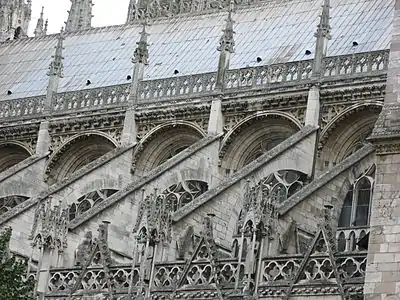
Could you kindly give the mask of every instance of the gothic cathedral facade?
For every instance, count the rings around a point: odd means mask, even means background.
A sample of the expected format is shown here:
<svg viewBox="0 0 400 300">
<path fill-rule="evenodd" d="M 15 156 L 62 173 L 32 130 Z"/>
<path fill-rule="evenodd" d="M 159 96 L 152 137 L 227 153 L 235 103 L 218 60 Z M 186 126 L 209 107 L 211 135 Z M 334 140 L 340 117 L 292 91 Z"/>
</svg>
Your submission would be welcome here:
<svg viewBox="0 0 400 300">
<path fill-rule="evenodd" d="M 400 300 L 400 80 L 400 0 L 190 0 L 130 0 L 126 24 L 96 28 L 92 24 L 92 0 L 72 0 L 66 25 L 58 34 L 48 34 L 43 9 L 31 38 L 28 34 L 32 0 L 0 0 L 0 230 L 12 227 L 10 253 L 28 262 L 27 277 L 34 279 L 37 299 L 82 299 L 191 299 L 336 300 L 343 299 Z"/>
</svg>

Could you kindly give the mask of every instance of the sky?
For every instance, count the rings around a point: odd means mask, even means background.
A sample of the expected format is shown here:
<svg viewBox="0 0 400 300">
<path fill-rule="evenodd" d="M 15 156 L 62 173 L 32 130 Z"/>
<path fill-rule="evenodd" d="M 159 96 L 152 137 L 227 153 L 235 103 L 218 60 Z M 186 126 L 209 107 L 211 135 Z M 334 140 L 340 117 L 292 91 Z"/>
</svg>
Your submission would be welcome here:
<svg viewBox="0 0 400 300">
<path fill-rule="evenodd" d="M 49 20 L 49 28 L 48 33 L 58 33 L 63 26 L 65 26 L 64 22 L 67 20 L 68 14 L 71 4 L 71 0 L 32 0 L 32 18 L 29 31 L 29 35 L 32 35 L 41 11 L 42 6 L 44 6 L 44 18 Z M 97 27 L 109 25 L 123 24 L 126 20 L 129 3 L 129 0 L 93 0 L 94 5 L 93 12 L 92 26 Z"/>
</svg>

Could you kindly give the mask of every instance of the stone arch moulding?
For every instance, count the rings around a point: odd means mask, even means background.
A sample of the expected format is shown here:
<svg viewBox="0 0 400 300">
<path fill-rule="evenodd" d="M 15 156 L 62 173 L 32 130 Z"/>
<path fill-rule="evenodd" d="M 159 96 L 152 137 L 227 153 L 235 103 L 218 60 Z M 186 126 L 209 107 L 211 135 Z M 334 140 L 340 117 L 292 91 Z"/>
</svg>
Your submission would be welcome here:
<svg viewBox="0 0 400 300">
<path fill-rule="evenodd" d="M 345 109 L 330 121 L 321 132 L 318 148 L 318 153 L 322 163 L 326 166 L 328 164 L 336 164 L 362 146 L 362 140 L 368 136 L 374 125 L 382 108 L 383 104 L 382 102 L 374 101 L 366 101 L 368 102 L 358 103 Z M 336 141 L 340 139 L 340 144 Z"/>
<path fill-rule="evenodd" d="M 68 176 L 80 168 L 110 151 L 118 147 L 118 142 L 107 134 L 99 131 L 92 131 L 84 133 L 76 134 L 63 143 L 63 144 L 50 155 L 46 167 L 46 173 L 48 176 L 48 181 L 50 185 Z"/>
<path fill-rule="evenodd" d="M 198 125 L 188 121 L 169 121 L 155 127 L 146 134 L 143 137 L 135 148 L 133 156 L 133 165 L 135 168 L 135 173 L 143 173 L 147 172 L 161 164 L 173 156 L 206 136 L 206 132 Z"/>
<path fill-rule="evenodd" d="M 0 143 L 0 173 L 20 162 L 33 155 L 32 150 L 21 142 L 17 141 L 9 141 Z"/>
<path fill-rule="evenodd" d="M 286 112 L 276 111 L 265 111 L 263 112 L 258 112 L 245 118 L 237 124 L 230 130 L 225 135 L 222 141 L 219 152 L 220 166 L 228 170 L 237 170 L 251 161 L 253 156 L 257 155 L 256 151 L 261 150 L 263 141 L 267 146 L 264 152 L 269 150 L 288 137 L 302 128 L 303 124 L 292 115 Z M 251 128 L 248 124 L 254 124 Z"/>
</svg>

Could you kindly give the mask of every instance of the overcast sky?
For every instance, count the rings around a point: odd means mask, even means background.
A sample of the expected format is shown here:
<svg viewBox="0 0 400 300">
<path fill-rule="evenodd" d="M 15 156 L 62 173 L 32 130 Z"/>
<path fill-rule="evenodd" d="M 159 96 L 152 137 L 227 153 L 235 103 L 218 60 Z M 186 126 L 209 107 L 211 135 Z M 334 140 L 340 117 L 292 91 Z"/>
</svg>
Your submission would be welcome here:
<svg viewBox="0 0 400 300">
<path fill-rule="evenodd" d="M 36 25 L 42 6 L 45 6 L 44 17 L 49 19 L 49 29 L 48 33 L 55 33 L 59 32 L 61 27 L 66 25 L 64 23 L 67 19 L 68 14 L 67 12 L 70 8 L 71 4 L 70 0 L 32 0 L 32 20 L 30 26 L 29 34 L 31 36 Z M 127 12 L 129 4 L 129 0 L 93 0 L 94 5 L 93 12 L 92 26 L 96 27 L 117 24 L 123 24 L 126 20 Z"/>
</svg>

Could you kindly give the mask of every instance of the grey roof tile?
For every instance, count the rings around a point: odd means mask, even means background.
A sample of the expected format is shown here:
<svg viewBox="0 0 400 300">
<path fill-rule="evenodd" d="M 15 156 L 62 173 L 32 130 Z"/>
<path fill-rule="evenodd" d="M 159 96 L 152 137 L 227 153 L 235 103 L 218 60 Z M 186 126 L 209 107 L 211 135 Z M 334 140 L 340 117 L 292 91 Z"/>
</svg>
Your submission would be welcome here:
<svg viewBox="0 0 400 300">
<path fill-rule="evenodd" d="M 302 0 L 282 1 L 274 0 L 257 7 L 238 9 L 234 15 L 235 51 L 231 59 L 231 68 L 235 68 L 308 59 L 312 59 L 315 46 L 314 34 L 320 16 L 322 0 Z M 219 53 L 216 49 L 227 17 L 226 11 L 207 15 L 189 16 L 180 16 L 173 19 L 156 21 L 148 28 L 150 59 L 144 75 L 145 79 L 154 79 L 174 76 L 175 69 L 182 75 L 216 71 Z M 127 83 L 126 76 L 132 73 L 133 67 L 131 60 L 141 28 L 136 24 L 92 29 L 84 32 L 67 34 L 64 43 L 64 77 L 60 81 L 59 92 L 64 92 Z M 331 56 L 360 52 L 388 49 L 390 41 L 390 32 L 393 10 L 393 0 L 331 0 L 331 17 L 332 37 L 327 54 Z M 0 44 L 0 100 L 41 95 L 45 94 L 48 79 L 46 73 L 56 46 L 57 35 L 40 38 L 33 38 Z M 351 46 L 354 39 L 359 43 L 358 47 Z M 310 50 L 313 54 L 305 55 L 305 50 Z M 257 64 L 256 57 L 261 57 L 262 61 Z M 92 82 L 89 86 L 85 86 L 88 79 Z M 8 90 L 12 91 L 13 95 L 7 95 Z"/>
</svg>

